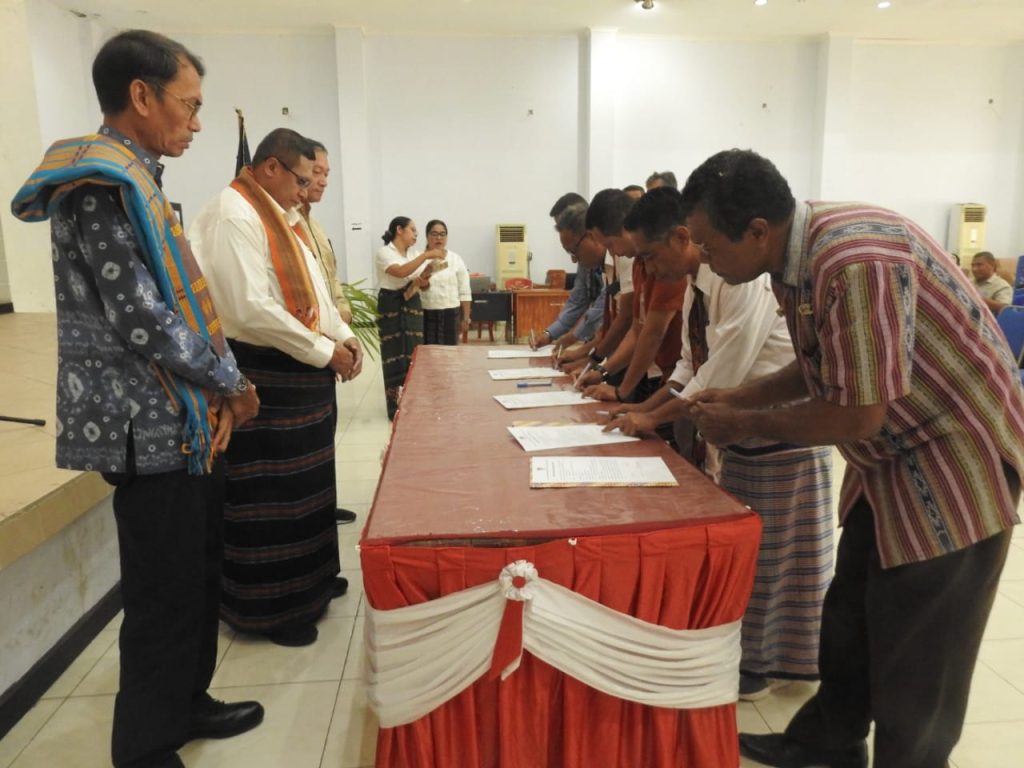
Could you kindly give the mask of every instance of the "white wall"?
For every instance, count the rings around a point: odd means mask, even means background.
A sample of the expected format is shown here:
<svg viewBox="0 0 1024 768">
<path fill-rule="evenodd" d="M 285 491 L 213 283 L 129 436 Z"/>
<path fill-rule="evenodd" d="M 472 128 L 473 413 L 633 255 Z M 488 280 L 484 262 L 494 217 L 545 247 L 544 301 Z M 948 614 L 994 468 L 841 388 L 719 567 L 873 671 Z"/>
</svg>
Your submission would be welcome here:
<svg viewBox="0 0 1024 768">
<path fill-rule="evenodd" d="M 1024 80 L 1024 46 L 894 44 L 859 42 L 854 45 L 847 163 L 850 170 L 840 187 L 829 191 L 834 197 L 865 200 L 890 207 L 911 217 L 944 243 L 949 209 L 957 202 L 976 202 L 988 205 L 987 248 L 1001 258 L 1024 254 L 1021 229 L 1020 175 L 1022 154 L 1022 112 L 1021 85 Z"/>
<path fill-rule="evenodd" d="M 527 223 L 534 279 L 543 279 L 546 269 L 567 267 L 546 213 L 554 199 L 569 189 L 592 195 L 597 189 L 582 189 L 598 168 L 592 185 L 640 183 L 654 170 L 674 170 L 682 183 L 694 166 L 716 150 L 734 146 L 755 148 L 777 163 L 798 197 L 864 199 L 901 210 L 943 240 L 950 205 L 973 200 L 990 206 L 988 245 L 999 257 L 1024 252 L 1024 114 L 1017 85 L 1024 80 L 1024 46 L 797 40 L 774 42 L 705 41 L 605 34 L 597 47 L 587 35 L 488 38 L 371 36 L 333 29 L 322 34 L 211 35 L 171 33 L 203 57 L 208 70 L 204 85 L 203 130 L 184 159 L 168 162 L 167 192 L 183 204 L 187 220 L 231 178 L 236 146 L 235 105 L 245 109 L 252 148 L 270 128 L 286 125 L 321 140 L 333 150 L 342 135 L 368 135 L 365 168 L 345 190 L 345 204 L 364 232 L 346 232 L 341 207 L 341 162 L 335 162 L 334 182 L 318 211 L 352 280 L 369 275 L 372 255 L 390 218 L 408 214 L 423 228 L 429 218 L 442 217 L 452 230 L 450 246 L 465 257 L 471 269 L 494 275 L 494 224 Z M 28 4 L 42 141 L 91 129 L 99 121 L 86 66 L 106 32 L 56 9 L 45 0 Z M 337 68 L 343 60 L 362 64 L 359 82 L 348 83 Z M 365 104 L 349 112 L 338 91 L 365 96 Z M 593 156 L 589 142 L 599 136 L 610 158 Z M 593 108 L 592 97 L 611 93 L 612 108 Z M 339 125 L 354 112 L 358 126 Z"/>
<path fill-rule="evenodd" d="M 450 228 L 450 248 L 464 257 L 470 269 L 495 276 L 495 224 L 525 222 L 532 255 L 531 276 L 542 281 L 547 269 L 568 267 L 569 260 L 559 246 L 547 211 L 562 193 L 576 189 L 578 181 L 578 39 L 574 37 L 504 38 L 473 39 L 376 37 L 366 39 L 366 66 L 372 183 L 370 228 L 374 248 L 392 216 L 411 216 L 422 233 L 416 247 L 425 247 L 425 225 L 430 218 L 444 219 Z"/>
<path fill-rule="evenodd" d="M 618 42 L 620 85 L 616 117 L 615 184 L 642 184 L 653 171 L 673 170 L 682 186 L 691 170 L 716 151 L 736 147 L 753 149 L 771 159 L 787 177 L 797 197 L 808 195 L 811 179 L 818 43 L 814 41 L 766 42 L 711 42 L 620 35 Z"/>
</svg>

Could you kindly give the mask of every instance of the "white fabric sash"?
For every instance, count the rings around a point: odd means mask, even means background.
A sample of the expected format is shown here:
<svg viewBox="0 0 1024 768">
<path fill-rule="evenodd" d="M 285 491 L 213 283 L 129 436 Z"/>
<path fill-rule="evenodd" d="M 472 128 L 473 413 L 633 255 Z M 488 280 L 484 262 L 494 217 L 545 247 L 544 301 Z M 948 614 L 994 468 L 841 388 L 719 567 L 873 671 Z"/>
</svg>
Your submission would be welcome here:
<svg viewBox="0 0 1024 768">
<path fill-rule="evenodd" d="M 505 567 L 495 581 L 416 605 L 389 610 L 367 609 L 366 636 L 369 700 L 383 727 L 394 727 L 416 721 L 466 689 L 489 670 L 507 600 L 524 601 L 520 653 L 525 649 L 551 666 L 608 695 L 646 705 L 670 708 L 706 708 L 736 702 L 741 651 L 739 621 L 697 630 L 673 630 L 620 613 L 539 576 L 531 563 L 520 560 Z M 518 657 L 501 672 L 504 680 L 519 667 Z"/>
</svg>

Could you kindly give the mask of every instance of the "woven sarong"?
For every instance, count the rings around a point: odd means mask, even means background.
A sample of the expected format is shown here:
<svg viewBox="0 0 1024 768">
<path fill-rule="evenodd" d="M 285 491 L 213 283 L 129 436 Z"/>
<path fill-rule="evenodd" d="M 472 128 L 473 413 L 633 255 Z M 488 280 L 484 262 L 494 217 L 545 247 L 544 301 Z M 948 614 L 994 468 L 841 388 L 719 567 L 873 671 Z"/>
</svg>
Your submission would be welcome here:
<svg viewBox="0 0 1024 768">
<path fill-rule="evenodd" d="M 240 631 L 264 633 L 317 620 L 330 602 L 333 580 L 340 570 L 335 518 L 336 500 L 334 433 L 336 414 L 334 376 L 330 370 L 310 367 L 278 351 L 232 341 L 240 369 L 254 382 L 261 401 L 259 416 L 234 431 L 226 457 L 225 542 L 222 619 Z"/>
<path fill-rule="evenodd" d="M 448 309 L 433 310 L 423 309 L 424 321 L 424 344 L 443 345 L 457 345 L 460 326 L 461 307 L 456 307 Z"/>
<path fill-rule="evenodd" d="M 761 515 L 763 531 L 753 592 L 743 619 L 741 672 L 752 675 L 793 679 L 818 679 L 818 654 L 822 604 L 833 570 L 833 542 L 834 524 L 831 501 L 831 449 L 822 447 L 794 449 L 754 456 L 741 455 L 731 450 L 723 452 L 720 486 Z"/>
<path fill-rule="evenodd" d="M 423 342 L 423 313 L 419 294 L 407 301 L 403 296 L 403 292 L 381 288 L 378 294 L 378 323 L 385 392 L 388 403 L 389 417 L 393 417 L 397 404 L 397 391 L 403 384 L 409 369 L 414 348 Z"/>
</svg>

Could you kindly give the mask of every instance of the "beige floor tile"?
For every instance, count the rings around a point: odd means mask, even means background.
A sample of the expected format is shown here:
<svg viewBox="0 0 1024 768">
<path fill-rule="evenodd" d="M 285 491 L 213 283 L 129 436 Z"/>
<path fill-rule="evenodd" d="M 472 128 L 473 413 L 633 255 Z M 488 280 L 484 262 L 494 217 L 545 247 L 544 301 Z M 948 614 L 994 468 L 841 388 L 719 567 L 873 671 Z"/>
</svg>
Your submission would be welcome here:
<svg viewBox="0 0 1024 768">
<path fill-rule="evenodd" d="M 93 669 L 112 647 L 116 649 L 118 634 L 116 630 L 104 629 L 97 636 L 69 666 L 41 698 L 45 699 L 62 699 L 68 696 Z"/>
<path fill-rule="evenodd" d="M 66 699 L 12 764 L 10 768 L 110 768 L 110 743 L 114 701 L 114 696 L 98 696 Z"/>
<path fill-rule="evenodd" d="M 795 681 L 773 691 L 771 695 L 752 704 L 773 732 L 782 732 L 796 711 L 814 694 L 818 684 L 801 681 Z"/>
<path fill-rule="evenodd" d="M 343 681 L 339 688 L 322 763 L 325 768 L 360 768 L 364 766 L 373 765 L 376 752 L 376 742 L 378 726 L 376 717 L 367 703 L 365 688 L 361 681 Z"/>
<path fill-rule="evenodd" d="M 254 730 L 230 739 L 218 740 L 207 739 L 189 743 L 178 753 L 189 768 L 319 768 L 336 695 L 337 682 L 321 682 L 211 689 L 211 693 L 217 698 L 229 701 L 257 700 L 264 706 L 266 714 L 263 723 Z"/>
<path fill-rule="evenodd" d="M 377 480 L 381 472 L 381 464 L 378 457 L 374 456 L 367 461 L 356 455 L 343 456 L 344 461 L 339 461 L 339 469 L 337 476 L 339 486 L 351 481 Z"/>
<path fill-rule="evenodd" d="M 1014 543 L 1009 550 L 1007 561 L 1001 576 L 1001 582 L 1014 581 L 1024 581 L 1024 547 L 1018 546 Z"/>
<path fill-rule="evenodd" d="M 336 619 L 356 616 L 358 607 L 364 592 L 361 570 L 356 569 L 343 569 L 340 575 L 348 579 L 349 583 L 348 591 L 344 596 L 332 600 L 325 615 L 325 619 Z M 357 557 L 354 553 L 347 557 L 343 552 L 342 557 L 342 565 L 357 563 Z"/>
<path fill-rule="evenodd" d="M 1020 768 L 1024 759 L 1024 730 L 1020 721 L 1013 723 L 984 723 L 970 724 L 965 726 L 959 743 L 952 753 L 952 760 L 958 768 Z"/>
<path fill-rule="evenodd" d="M 341 679 L 355 618 L 322 619 L 318 624 L 319 638 L 311 645 L 300 649 L 278 646 L 265 639 L 239 633 L 230 647 L 214 676 L 212 687 L 227 687 L 298 682 L 337 681 Z"/>
<path fill-rule="evenodd" d="M 1002 595 L 997 593 L 984 635 L 984 640 L 994 640 L 1020 638 L 1024 638 L 1024 606 Z M 1006 582 L 1010 584 L 1018 584 L 1024 587 L 1024 582 Z"/>
<path fill-rule="evenodd" d="M 736 712 L 737 716 L 737 727 L 739 732 L 760 734 L 773 732 L 773 731 L 752 702 L 738 701 Z"/>
<path fill-rule="evenodd" d="M 1024 694 L 983 662 L 979 662 L 976 666 L 972 680 L 970 697 L 965 722 L 972 723 L 1017 721 L 1024 723 Z"/>
<path fill-rule="evenodd" d="M 1024 581 L 1010 581 L 1002 580 L 999 586 L 998 593 L 1002 596 L 1021 606 L 1024 606 Z M 1020 630 L 1024 633 L 1024 626 L 1020 626 Z"/>
<path fill-rule="evenodd" d="M 365 629 L 365 619 L 359 616 L 355 621 L 351 643 L 345 664 L 343 675 L 343 680 L 348 681 L 357 680 L 364 681 L 366 677 L 366 667 L 364 633 Z"/>
<path fill-rule="evenodd" d="M 1021 662 L 1024 657 L 1024 639 L 1012 639 L 1008 640 L 995 640 L 983 641 L 980 652 L 980 660 L 996 673 L 1020 691 L 1024 691 L 1024 666 Z"/>
<path fill-rule="evenodd" d="M 41 700 L 31 709 L 22 718 L 0 741 L 0 767 L 7 768 L 19 755 L 23 751 L 56 711 L 62 703 L 59 699 Z"/>
</svg>

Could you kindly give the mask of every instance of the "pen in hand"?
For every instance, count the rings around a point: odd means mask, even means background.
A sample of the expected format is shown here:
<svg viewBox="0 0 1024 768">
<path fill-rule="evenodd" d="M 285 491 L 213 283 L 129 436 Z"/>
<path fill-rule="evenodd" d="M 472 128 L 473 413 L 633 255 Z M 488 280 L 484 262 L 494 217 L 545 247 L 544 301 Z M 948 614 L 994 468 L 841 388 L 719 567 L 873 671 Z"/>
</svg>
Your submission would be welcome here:
<svg viewBox="0 0 1024 768">
<path fill-rule="evenodd" d="M 592 367 L 593 362 L 589 360 L 584 367 L 579 373 L 576 378 L 573 385 L 576 390 L 582 390 L 582 383 L 583 379 Z"/>
</svg>

